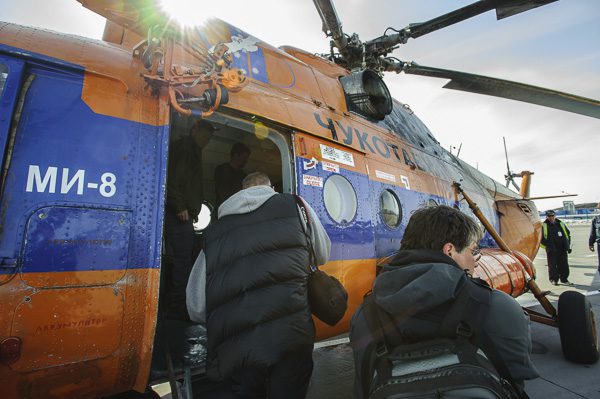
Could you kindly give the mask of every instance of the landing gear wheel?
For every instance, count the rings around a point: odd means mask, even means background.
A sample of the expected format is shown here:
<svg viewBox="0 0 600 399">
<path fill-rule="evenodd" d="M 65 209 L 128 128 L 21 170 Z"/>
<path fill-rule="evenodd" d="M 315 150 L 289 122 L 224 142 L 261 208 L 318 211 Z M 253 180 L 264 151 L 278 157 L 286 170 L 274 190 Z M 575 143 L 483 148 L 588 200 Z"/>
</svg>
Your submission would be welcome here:
<svg viewBox="0 0 600 399">
<path fill-rule="evenodd" d="M 578 292 L 572 291 L 565 291 L 560 296 L 558 302 L 559 331 L 563 353 L 566 359 L 579 363 L 591 364 L 596 362 L 599 358 L 598 345 L 598 339 L 593 310 L 590 303 L 584 295 Z"/>
<path fill-rule="evenodd" d="M 130 391 L 124 392 L 104 399 L 159 399 L 162 397 L 151 388 L 147 387 L 145 392 L 142 393 L 134 391 Z"/>
</svg>

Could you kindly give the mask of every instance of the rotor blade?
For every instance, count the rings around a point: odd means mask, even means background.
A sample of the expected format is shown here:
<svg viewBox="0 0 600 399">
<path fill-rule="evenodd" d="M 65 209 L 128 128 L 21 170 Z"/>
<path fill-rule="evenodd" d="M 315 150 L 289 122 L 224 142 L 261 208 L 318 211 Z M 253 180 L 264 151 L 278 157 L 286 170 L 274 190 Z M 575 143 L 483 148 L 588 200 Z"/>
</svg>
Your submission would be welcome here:
<svg viewBox="0 0 600 399">
<path fill-rule="evenodd" d="M 504 149 L 506 162 L 507 164 L 507 169 L 508 175 L 511 175 L 511 173 L 508 158 L 506 144 L 505 137 L 503 137 Z"/>
<path fill-rule="evenodd" d="M 416 38 L 481 14 L 496 8 L 497 19 L 502 19 L 558 0 L 482 0 L 422 23 L 410 24 L 405 30 L 411 38 Z"/>
<path fill-rule="evenodd" d="M 405 73 L 448 79 L 452 79 L 443 87 L 446 88 L 505 98 L 539 105 L 562 110 L 596 118 L 600 118 L 600 101 L 579 96 L 554 90 L 511 81 L 456 71 L 423 66 L 413 63 L 406 63 L 403 69 Z"/>
<path fill-rule="evenodd" d="M 558 198 L 567 197 L 578 196 L 578 194 L 565 194 L 563 195 L 553 195 L 545 196 L 533 197 L 529 197 L 526 199 L 533 200 L 538 200 L 545 199 Z"/>
<path fill-rule="evenodd" d="M 331 0 L 312 0 L 318 12 L 323 24 L 322 30 L 327 35 L 331 35 L 331 36 L 335 43 L 337 48 L 341 50 L 347 45 L 347 41 L 343 33 L 341 24 L 334 6 Z"/>
<path fill-rule="evenodd" d="M 557 1 L 558 0 L 523 0 L 525 1 L 517 0 L 510 0 L 508 1 L 504 1 L 503 4 L 499 4 L 496 9 L 497 20 L 503 19 L 544 5 Z"/>
<path fill-rule="evenodd" d="M 513 178 L 510 179 L 512 180 L 510 180 L 512 184 L 517 191 L 520 191 L 520 187 L 516 184 Z"/>
</svg>

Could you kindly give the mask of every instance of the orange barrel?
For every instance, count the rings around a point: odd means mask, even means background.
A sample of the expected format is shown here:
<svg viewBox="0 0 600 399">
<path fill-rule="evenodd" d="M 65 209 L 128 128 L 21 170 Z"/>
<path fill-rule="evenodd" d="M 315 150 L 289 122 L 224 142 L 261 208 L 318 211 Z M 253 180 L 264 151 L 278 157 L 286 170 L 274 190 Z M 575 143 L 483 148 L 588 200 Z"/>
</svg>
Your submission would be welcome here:
<svg viewBox="0 0 600 399">
<path fill-rule="evenodd" d="M 478 277 L 488 282 L 491 287 L 505 292 L 513 297 L 517 297 L 527 290 L 527 278 L 526 273 L 531 277 L 535 277 L 535 269 L 533 264 L 529 258 L 516 250 L 511 254 L 497 248 L 486 248 L 481 250 L 482 256 L 477 262 L 474 274 L 474 277 Z"/>
</svg>

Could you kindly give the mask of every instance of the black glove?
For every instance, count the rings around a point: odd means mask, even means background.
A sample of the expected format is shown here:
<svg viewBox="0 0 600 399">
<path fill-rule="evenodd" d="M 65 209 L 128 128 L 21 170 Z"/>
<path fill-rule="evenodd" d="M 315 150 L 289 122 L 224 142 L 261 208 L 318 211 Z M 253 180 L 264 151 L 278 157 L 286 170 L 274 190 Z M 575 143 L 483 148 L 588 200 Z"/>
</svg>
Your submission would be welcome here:
<svg viewBox="0 0 600 399">
<path fill-rule="evenodd" d="M 571 254 L 572 250 L 573 249 L 568 249 L 567 253 L 568 251 L 568 254 Z"/>
</svg>

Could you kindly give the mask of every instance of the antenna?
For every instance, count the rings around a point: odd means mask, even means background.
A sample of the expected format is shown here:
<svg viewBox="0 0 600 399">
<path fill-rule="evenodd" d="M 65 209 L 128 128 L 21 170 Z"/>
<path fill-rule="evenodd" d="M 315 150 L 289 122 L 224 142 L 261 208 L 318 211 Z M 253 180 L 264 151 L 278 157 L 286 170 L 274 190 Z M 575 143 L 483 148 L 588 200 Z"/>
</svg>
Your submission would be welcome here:
<svg viewBox="0 0 600 399">
<path fill-rule="evenodd" d="M 458 159 L 460 152 L 460 151 L 462 147 L 462 143 L 460 143 L 456 156 Z M 450 145 L 449 148 L 450 151 L 449 151 L 452 156 L 452 151 L 453 149 L 457 149 L 457 147 L 455 146 Z"/>
</svg>

